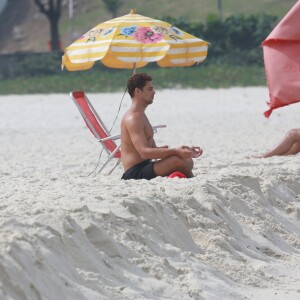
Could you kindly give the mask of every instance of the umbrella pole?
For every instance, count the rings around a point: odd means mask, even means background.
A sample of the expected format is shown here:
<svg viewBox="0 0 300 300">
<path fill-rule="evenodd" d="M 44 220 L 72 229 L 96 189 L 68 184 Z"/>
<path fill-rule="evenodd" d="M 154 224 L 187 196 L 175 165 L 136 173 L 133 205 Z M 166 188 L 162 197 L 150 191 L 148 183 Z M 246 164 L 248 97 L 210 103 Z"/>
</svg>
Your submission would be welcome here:
<svg viewBox="0 0 300 300">
<path fill-rule="evenodd" d="M 135 75 L 136 73 L 136 62 L 134 62 L 133 65 L 132 75 Z"/>
</svg>

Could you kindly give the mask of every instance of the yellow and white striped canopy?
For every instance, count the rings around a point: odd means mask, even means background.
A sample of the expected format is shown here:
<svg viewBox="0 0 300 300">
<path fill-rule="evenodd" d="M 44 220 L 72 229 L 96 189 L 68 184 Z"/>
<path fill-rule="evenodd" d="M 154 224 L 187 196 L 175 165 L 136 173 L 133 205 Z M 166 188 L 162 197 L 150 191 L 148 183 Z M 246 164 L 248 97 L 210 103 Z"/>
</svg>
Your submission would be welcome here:
<svg viewBox="0 0 300 300">
<path fill-rule="evenodd" d="M 65 53 L 62 58 L 62 67 L 66 67 L 68 71 L 84 70 L 92 68 L 96 60 L 101 60 L 104 65 L 114 68 L 137 68 L 145 66 L 150 62 L 156 62 L 162 67 L 190 66 L 196 63 L 201 63 L 207 56 L 208 43 L 177 28 L 166 22 L 150 18 L 137 14 L 132 11 L 131 13 L 105 22 L 98 25 L 89 31 L 65 49 Z"/>
</svg>

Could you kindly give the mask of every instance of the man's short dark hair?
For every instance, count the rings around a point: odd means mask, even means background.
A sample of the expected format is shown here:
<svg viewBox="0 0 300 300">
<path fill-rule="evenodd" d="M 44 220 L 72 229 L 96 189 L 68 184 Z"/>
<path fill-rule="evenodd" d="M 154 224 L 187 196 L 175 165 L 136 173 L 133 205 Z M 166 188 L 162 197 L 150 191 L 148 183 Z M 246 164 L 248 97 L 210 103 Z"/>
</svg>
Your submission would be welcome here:
<svg viewBox="0 0 300 300">
<path fill-rule="evenodd" d="M 152 77 L 149 75 L 145 73 L 139 73 L 132 76 L 128 79 L 127 86 L 128 92 L 131 97 L 133 97 L 135 88 L 137 88 L 141 89 L 146 85 L 147 81 L 152 81 Z"/>
</svg>

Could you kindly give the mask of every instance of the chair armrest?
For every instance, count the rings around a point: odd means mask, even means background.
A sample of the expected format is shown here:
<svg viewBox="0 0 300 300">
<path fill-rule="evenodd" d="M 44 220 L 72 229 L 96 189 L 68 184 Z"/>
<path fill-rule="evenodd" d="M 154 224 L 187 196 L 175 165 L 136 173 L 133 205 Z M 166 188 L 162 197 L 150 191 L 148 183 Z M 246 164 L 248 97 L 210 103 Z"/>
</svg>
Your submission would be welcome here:
<svg viewBox="0 0 300 300">
<path fill-rule="evenodd" d="M 111 136 L 101 139 L 99 139 L 99 142 L 103 142 L 109 140 L 113 140 L 120 139 L 121 135 L 113 135 L 115 136 Z"/>
<path fill-rule="evenodd" d="M 168 126 L 164 125 L 158 125 L 151 127 L 153 128 L 153 132 L 156 133 L 158 128 L 165 128 Z"/>
</svg>

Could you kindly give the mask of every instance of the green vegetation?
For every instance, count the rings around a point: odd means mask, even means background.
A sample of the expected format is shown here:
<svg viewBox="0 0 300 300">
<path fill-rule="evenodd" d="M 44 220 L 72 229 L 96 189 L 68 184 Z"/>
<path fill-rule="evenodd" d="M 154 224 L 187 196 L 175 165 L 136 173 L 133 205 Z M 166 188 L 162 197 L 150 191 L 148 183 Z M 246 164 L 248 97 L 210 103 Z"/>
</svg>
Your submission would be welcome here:
<svg viewBox="0 0 300 300">
<path fill-rule="evenodd" d="M 190 22 L 204 22 L 209 15 L 218 15 L 217 0 L 184 0 L 186 1 L 178 0 L 125 0 L 118 10 L 118 15 L 121 16 L 129 13 L 130 9 L 137 8 L 137 13 L 149 17 L 161 19 L 162 16 L 171 16 L 174 18 L 184 18 Z M 96 25 L 109 19 L 113 16 L 107 9 L 103 1 L 95 0 L 78 0 L 73 19 L 69 20 L 67 12 L 63 13 L 60 23 L 61 27 L 61 33 L 69 35 L 70 27 L 75 31 L 83 34 Z M 283 17 L 295 3 L 295 0 L 238 0 L 223 0 L 222 3 L 224 19 L 232 15 L 243 14 L 247 16 L 256 14 L 265 13 L 279 17 Z"/>
<path fill-rule="evenodd" d="M 192 88 L 204 88 L 209 87 L 213 88 L 235 86 L 254 86 L 266 84 L 263 65 L 263 57 L 261 44 L 277 23 L 277 17 L 261 14 L 253 16 L 236 15 L 228 17 L 223 20 L 212 16 L 208 17 L 205 23 L 189 22 L 183 18 L 164 17 L 163 19 L 191 34 L 197 35 L 197 31 L 202 33 L 201 37 L 210 42 L 208 58 L 201 65 L 187 68 L 159 68 L 154 62 L 140 71 L 150 73 L 155 79 L 156 87 L 161 88 L 171 88 L 175 87 Z M 9 74 L 13 74 L 14 79 L 0 80 L 0 94 L 21 93 L 64 93 L 71 90 L 80 89 L 90 92 L 107 92 L 119 90 L 124 90 L 127 79 L 131 74 L 131 70 L 108 69 L 99 63 L 91 70 L 76 72 L 60 71 L 62 53 L 25 53 L 14 56 L 13 64 L 9 64 L 10 70 Z"/>
<path fill-rule="evenodd" d="M 266 85 L 264 69 L 260 66 L 249 66 L 227 65 L 222 63 L 208 64 L 203 63 L 202 65 L 192 67 L 180 68 L 161 68 L 152 66 L 143 68 L 138 70 L 140 72 L 147 72 L 153 76 L 155 85 L 157 89 L 168 88 L 215 88 L 235 86 L 261 86 Z M 84 90 L 88 92 L 104 92 L 123 91 L 126 85 L 127 79 L 131 74 L 131 70 L 115 70 L 109 69 L 96 65 L 92 71 L 72 72 L 63 71 L 59 74 L 46 76 L 32 77 L 21 77 L 14 79 L 0 81 L 0 94 L 15 94 L 38 93 L 67 93 L 73 90 Z"/>
</svg>

